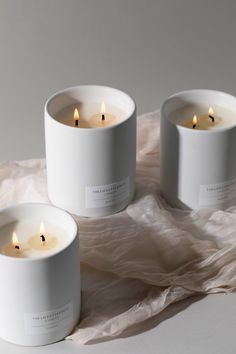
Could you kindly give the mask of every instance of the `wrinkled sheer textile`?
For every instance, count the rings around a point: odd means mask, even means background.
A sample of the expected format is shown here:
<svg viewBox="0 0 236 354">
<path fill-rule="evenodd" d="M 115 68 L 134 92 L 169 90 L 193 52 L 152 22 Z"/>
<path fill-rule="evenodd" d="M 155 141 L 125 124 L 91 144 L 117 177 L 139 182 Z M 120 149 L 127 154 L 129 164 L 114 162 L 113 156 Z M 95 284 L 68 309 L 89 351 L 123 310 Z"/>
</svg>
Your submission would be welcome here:
<svg viewBox="0 0 236 354">
<path fill-rule="evenodd" d="M 168 305 L 196 294 L 200 294 L 235 291 L 236 282 L 236 206 L 224 211 L 218 210 L 184 211 L 170 208 L 160 196 L 159 189 L 159 113 L 155 112 L 138 117 L 138 141 L 136 197 L 126 210 L 108 217 L 94 219 L 75 217 L 80 226 L 80 232 L 82 291 L 82 305 L 81 320 L 77 328 L 68 338 L 83 344 L 123 335 L 136 325 L 162 312 Z M 20 202 L 48 202 L 46 187 L 45 159 L 44 160 L 8 161 L 0 164 L 0 208 Z"/>
</svg>

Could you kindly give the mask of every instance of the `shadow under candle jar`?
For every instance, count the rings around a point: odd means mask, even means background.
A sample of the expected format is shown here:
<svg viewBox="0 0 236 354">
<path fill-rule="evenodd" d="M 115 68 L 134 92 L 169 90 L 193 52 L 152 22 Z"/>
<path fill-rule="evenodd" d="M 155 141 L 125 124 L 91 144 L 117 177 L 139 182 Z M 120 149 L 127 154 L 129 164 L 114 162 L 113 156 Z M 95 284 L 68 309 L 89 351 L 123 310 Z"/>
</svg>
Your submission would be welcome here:
<svg viewBox="0 0 236 354">
<path fill-rule="evenodd" d="M 0 215 L 0 280 L 1 284 L 0 299 L 0 337 L 5 340 L 17 344 L 27 346 L 37 346 L 49 344 L 60 340 L 69 335 L 79 321 L 80 311 L 80 265 L 78 231 L 76 223 L 72 217 L 66 212 L 50 205 L 34 203 L 24 203 L 1 210 Z M 39 227 L 43 219 L 44 229 Z"/>
<path fill-rule="evenodd" d="M 135 189 L 136 159 L 136 110 L 134 101 L 125 93 L 116 89 L 103 86 L 86 85 L 66 89 L 55 94 L 48 100 L 45 106 L 45 131 L 48 189 L 49 197 L 53 204 L 80 216 L 97 217 L 113 214 L 125 208 L 131 201 L 134 195 Z"/>
<path fill-rule="evenodd" d="M 211 90 L 190 90 L 178 93 L 167 99 L 162 106 L 161 113 L 160 148 L 160 176 L 161 192 L 165 198 L 172 206 L 191 209 L 206 208 L 224 208 L 236 203 L 236 160 L 235 156 L 236 146 L 236 98 L 228 93 Z"/>
</svg>

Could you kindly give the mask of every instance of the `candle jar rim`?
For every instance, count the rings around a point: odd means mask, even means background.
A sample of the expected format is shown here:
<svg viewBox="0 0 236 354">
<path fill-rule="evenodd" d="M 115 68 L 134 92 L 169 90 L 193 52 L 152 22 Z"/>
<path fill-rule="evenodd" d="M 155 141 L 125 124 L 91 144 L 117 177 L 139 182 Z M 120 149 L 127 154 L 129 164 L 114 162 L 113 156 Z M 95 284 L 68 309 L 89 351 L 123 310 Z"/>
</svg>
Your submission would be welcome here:
<svg viewBox="0 0 236 354">
<path fill-rule="evenodd" d="M 0 258 L 17 262 L 40 262 L 59 255 L 65 251 L 75 240 L 75 239 L 79 237 L 79 229 L 77 224 L 75 220 L 71 214 L 65 210 L 59 207 L 57 207 L 53 205 L 45 203 L 29 202 L 21 202 L 23 203 L 18 203 L 10 205 L 7 207 L 0 209 L 0 215 L 5 212 L 19 208 L 24 207 L 34 207 L 45 208 L 53 209 L 65 214 L 70 221 L 73 229 L 73 231 L 72 229 L 73 235 L 66 245 L 65 245 L 57 251 L 53 253 L 47 255 L 43 255 L 42 257 L 29 258 L 19 257 L 13 257 L 5 255 L 1 253 L 0 254 Z M 5 224 L 1 226 L 0 227 L 2 227 L 8 224 L 6 222 L 6 224 Z"/>
<path fill-rule="evenodd" d="M 222 91 L 210 89 L 189 89 L 191 90 L 186 90 L 180 91 L 168 97 L 163 103 L 161 107 L 161 115 L 170 122 L 173 126 L 177 126 L 178 128 L 179 129 L 187 132 L 190 134 L 218 134 L 224 131 L 227 131 L 236 128 L 236 116 L 235 119 L 235 125 L 230 126 L 226 127 L 221 127 L 217 129 L 205 130 L 198 130 L 190 129 L 187 127 L 177 124 L 171 119 L 167 116 L 171 115 L 166 113 L 165 111 L 167 106 L 172 100 L 186 96 L 189 96 L 194 97 L 194 95 L 204 94 L 205 95 L 215 95 L 215 97 L 220 96 L 226 99 L 228 99 L 235 100 L 235 109 L 236 111 L 236 96 L 233 95 L 229 93 Z M 224 105 L 221 106 L 227 108 L 227 105 L 223 106 Z M 191 103 L 190 100 L 189 102 L 185 102 L 187 103 Z M 182 107 L 177 107 L 180 108 Z M 172 112 L 174 111 L 173 109 Z"/>
<path fill-rule="evenodd" d="M 129 101 L 129 105 L 131 106 L 130 112 L 126 115 L 124 119 L 112 125 L 103 127 L 102 129 L 99 127 L 94 127 L 90 128 L 80 127 L 79 130 L 82 131 L 89 131 L 90 133 L 96 131 L 96 133 L 99 131 L 109 130 L 114 128 L 123 124 L 131 117 L 135 114 L 136 114 L 136 103 L 134 99 L 130 95 L 119 89 L 109 86 L 104 85 L 82 84 L 83 85 L 78 85 L 65 88 L 56 92 L 50 96 L 47 100 L 45 104 L 45 112 L 52 121 L 68 129 L 74 129 L 74 131 L 78 131 L 74 127 L 63 123 L 58 120 L 51 114 L 49 105 L 53 102 L 53 100 L 63 95 L 64 94 L 71 92 L 74 90 L 83 89 L 87 89 L 91 88 L 92 89 L 109 90 L 117 93 L 126 97 L 127 101 Z"/>
</svg>

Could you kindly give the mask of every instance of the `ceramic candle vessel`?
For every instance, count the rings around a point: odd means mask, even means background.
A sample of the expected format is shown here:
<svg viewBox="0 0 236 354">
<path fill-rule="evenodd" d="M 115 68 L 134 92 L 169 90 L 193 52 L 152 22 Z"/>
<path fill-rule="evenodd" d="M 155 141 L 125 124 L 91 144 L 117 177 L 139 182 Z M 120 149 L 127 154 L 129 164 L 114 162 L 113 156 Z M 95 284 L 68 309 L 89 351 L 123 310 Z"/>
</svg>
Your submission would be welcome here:
<svg viewBox="0 0 236 354">
<path fill-rule="evenodd" d="M 92 86 L 80 86 L 66 89 L 52 96 L 47 102 L 45 108 L 45 129 L 48 191 L 49 197 L 53 204 L 80 216 L 97 217 L 113 214 L 125 208 L 133 198 L 135 189 L 136 157 L 136 111 L 134 101 L 125 93 L 113 88 L 101 86 Z M 102 119 L 101 105 L 104 101 L 106 107 L 104 125 Z M 76 108 L 79 113 L 79 118 L 75 125 L 73 117 Z"/>
<path fill-rule="evenodd" d="M 49 205 L 26 203 L 4 209 L 0 213 L 0 282 L 1 286 L 0 293 L 0 337 L 5 340 L 17 344 L 27 346 L 36 346 L 49 344 L 61 340 L 70 333 L 78 322 L 80 313 L 80 269 L 78 235 L 78 230 L 75 221 L 67 212 Z M 30 239 L 38 234 L 38 225 L 42 219 L 46 225 L 50 225 L 50 232 L 57 241 L 46 250 L 35 247 L 31 248 Z M 19 249 L 15 249 L 12 244 L 13 252 L 6 255 L 5 250 L 10 250 L 13 232 L 17 233 Z M 47 236 L 47 229 L 44 234 Z"/>
<path fill-rule="evenodd" d="M 212 208 L 225 208 L 236 202 L 236 160 L 235 156 L 236 146 L 236 98 L 226 93 L 210 90 L 191 90 L 178 93 L 165 100 L 161 110 L 160 152 L 161 154 L 160 175 L 161 191 L 163 195 L 170 204 L 175 207 L 195 209 L 207 207 Z M 213 108 L 214 121 L 208 117 L 209 107 Z M 195 114 L 197 118 L 195 127 L 193 126 L 192 119 Z"/>
</svg>

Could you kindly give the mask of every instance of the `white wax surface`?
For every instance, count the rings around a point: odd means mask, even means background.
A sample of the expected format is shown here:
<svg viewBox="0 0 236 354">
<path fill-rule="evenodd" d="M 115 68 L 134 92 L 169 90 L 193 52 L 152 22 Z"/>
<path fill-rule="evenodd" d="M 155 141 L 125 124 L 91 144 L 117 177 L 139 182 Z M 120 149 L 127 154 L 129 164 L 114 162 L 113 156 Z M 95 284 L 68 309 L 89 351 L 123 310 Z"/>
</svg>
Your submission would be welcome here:
<svg viewBox="0 0 236 354">
<path fill-rule="evenodd" d="M 47 236 L 56 238 L 55 247 L 48 249 L 42 246 L 42 250 L 32 249 L 29 245 L 29 239 L 33 236 L 37 235 L 40 237 L 39 227 L 42 220 L 22 220 L 20 221 L 14 222 L 1 227 L 0 230 L 0 253 L 4 255 L 5 248 L 12 244 L 12 235 L 13 231 L 16 232 L 20 247 L 20 250 L 16 253 L 16 257 L 21 258 L 39 258 L 51 255 L 56 253 L 65 247 L 70 243 L 71 239 L 66 231 L 59 227 L 50 223 L 44 222 L 45 227 L 45 231 L 44 235 L 47 240 Z"/>
<path fill-rule="evenodd" d="M 78 127 L 85 128 L 98 128 L 99 124 L 94 123 L 94 116 L 97 115 L 98 117 L 98 121 L 101 122 L 101 128 L 105 126 L 113 125 L 118 123 L 124 120 L 128 116 L 125 112 L 121 110 L 117 107 L 109 105 L 110 104 L 105 103 L 106 107 L 105 118 L 107 115 L 107 121 L 103 125 L 101 118 L 101 103 L 96 102 L 96 103 L 91 102 L 89 103 L 78 103 L 66 107 L 60 111 L 56 114 L 55 119 L 64 124 L 75 127 L 74 115 L 74 111 L 76 107 L 79 112 L 79 123 Z"/>
<path fill-rule="evenodd" d="M 185 124 L 190 122 L 190 129 L 192 125 L 191 123 L 193 116 L 196 115 L 200 120 L 202 116 L 208 116 L 208 112 L 209 106 L 198 106 L 190 104 L 176 110 L 170 114 L 169 119 L 178 125 L 186 126 Z M 215 123 L 211 125 L 211 121 L 209 118 L 209 127 L 207 127 L 207 131 L 208 130 L 216 130 L 224 128 L 228 128 L 236 125 L 236 113 L 224 107 L 220 106 L 212 105 L 214 111 Z M 199 130 L 199 128 L 197 126 L 195 130 Z M 206 129 L 200 129 L 201 130 L 206 130 Z"/>
</svg>

